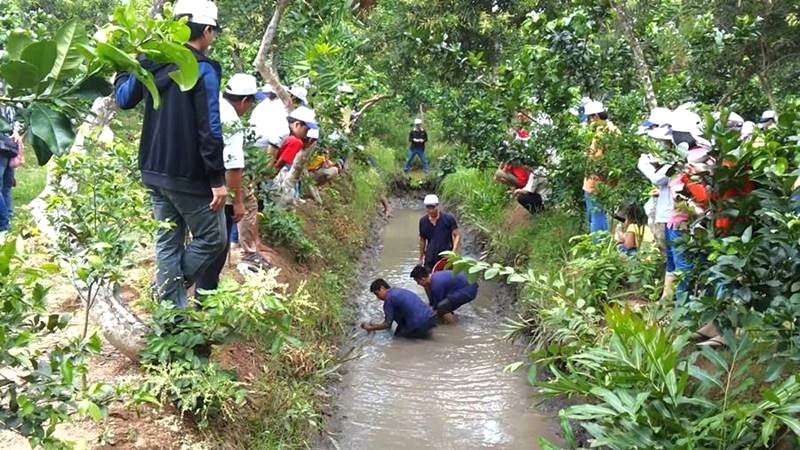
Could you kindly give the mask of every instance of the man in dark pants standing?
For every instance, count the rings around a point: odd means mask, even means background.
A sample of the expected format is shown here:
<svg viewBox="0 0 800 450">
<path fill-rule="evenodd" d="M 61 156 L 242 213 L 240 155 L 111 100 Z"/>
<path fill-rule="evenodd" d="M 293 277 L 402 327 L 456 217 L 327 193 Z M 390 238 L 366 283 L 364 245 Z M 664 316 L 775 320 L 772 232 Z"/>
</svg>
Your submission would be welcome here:
<svg viewBox="0 0 800 450">
<path fill-rule="evenodd" d="M 419 157 L 423 168 L 423 172 L 427 174 L 429 169 L 427 159 L 425 155 L 425 145 L 428 139 L 426 131 L 422 127 L 422 119 L 416 119 L 414 123 L 414 127 L 409 135 L 409 142 L 410 146 L 408 155 L 403 169 L 406 174 L 411 170 L 411 165 L 415 157 Z"/>
<path fill-rule="evenodd" d="M 461 236 L 455 217 L 439 209 L 439 198 L 435 195 L 427 195 L 424 200 L 427 214 L 419 220 L 419 264 L 424 266 L 430 270 L 432 270 L 440 258 L 439 254 L 444 251 L 458 252 L 460 246 Z"/>
<path fill-rule="evenodd" d="M 223 158 L 223 140 L 219 106 L 221 65 L 205 56 L 219 30 L 216 4 L 207 0 L 179 0 L 174 7 L 175 19 L 187 17 L 191 34 L 187 47 L 198 61 L 200 74 L 196 86 L 184 93 L 169 75 L 176 69 L 176 65 L 157 63 L 140 56 L 141 65 L 152 73 L 161 98 L 160 109 L 155 109 L 149 92 L 136 77 L 128 73 L 119 74 L 115 80 L 116 103 L 123 109 L 132 109 L 143 100 L 146 104 L 139 152 L 139 164 L 144 185 L 150 190 L 155 219 L 170 226 L 160 228 L 157 234 L 156 251 L 157 268 L 156 291 L 161 301 L 170 301 L 179 307 L 187 306 L 187 290 L 225 248 L 226 224 L 223 210 L 227 196 Z M 185 245 L 187 228 L 192 236 L 191 244 Z"/>
<path fill-rule="evenodd" d="M 239 119 L 255 105 L 255 95 L 258 91 L 255 76 L 240 73 L 232 76 L 226 86 L 220 105 L 220 110 L 225 146 L 223 154 L 226 173 L 226 183 L 230 195 L 225 208 L 227 236 L 225 250 L 217 257 L 197 280 L 196 289 L 208 291 L 218 289 L 220 275 L 227 259 L 231 232 L 233 225 L 240 222 L 245 215 L 245 197 L 254 199 L 243 185 L 243 174 L 245 166 L 244 138 L 245 128 Z"/>
</svg>

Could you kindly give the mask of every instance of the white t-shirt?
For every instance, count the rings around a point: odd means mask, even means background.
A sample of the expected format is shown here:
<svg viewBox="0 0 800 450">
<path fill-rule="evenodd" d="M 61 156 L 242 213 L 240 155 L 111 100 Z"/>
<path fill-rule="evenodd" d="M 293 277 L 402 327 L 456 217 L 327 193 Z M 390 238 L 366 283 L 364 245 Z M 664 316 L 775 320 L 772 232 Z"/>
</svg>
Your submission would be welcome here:
<svg viewBox="0 0 800 450">
<path fill-rule="evenodd" d="M 233 106 L 225 99 L 220 96 L 220 117 L 223 129 L 223 139 L 224 143 L 223 158 L 224 166 L 226 170 L 244 169 L 245 165 L 244 144 L 244 130 L 238 114 Z"/>
<path fill-rule="evenodd" d="M 262 101 L 256 106 L 252 112 L 250 118 L 250 126 L 255 131 L 256 137 L 255 145 L 259 147 L 266 147 L 271 144 L 278 148 L 282 145 L 284 140 L 289 136 L 289 128 L 287 120 L 288 113 L 283 103 L 280 99 Z"/>
</svg>

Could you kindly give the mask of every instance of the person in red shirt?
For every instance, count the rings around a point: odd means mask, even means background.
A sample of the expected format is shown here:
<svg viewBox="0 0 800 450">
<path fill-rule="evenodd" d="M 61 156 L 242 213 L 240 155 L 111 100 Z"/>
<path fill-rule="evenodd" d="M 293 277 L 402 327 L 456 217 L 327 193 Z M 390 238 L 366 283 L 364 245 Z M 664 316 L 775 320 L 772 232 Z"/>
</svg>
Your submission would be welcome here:
<svg viewBox="0 0 800 450">
<path fill-rule="evenodd" d="M 288 117 L 290 133 L 277 153 L 272 166 L 279 170 L 285 167 L 291 167 L 297 154 L 305 147 L 309 129 L 319 129 L 316 119 L 314 111 L 306 107 L 302 106 L 295 109 Z"/>
<path fill-rule="evenodd" d="M 499 183 L 507 185 L 514 189 L 522 189 L 527 183 L 531 172 L 526 168 L 520 165 L 516 165 L 511 162 L 508 162 L 500 165 L 494 176 L 494 180 Z"/>
</svg>

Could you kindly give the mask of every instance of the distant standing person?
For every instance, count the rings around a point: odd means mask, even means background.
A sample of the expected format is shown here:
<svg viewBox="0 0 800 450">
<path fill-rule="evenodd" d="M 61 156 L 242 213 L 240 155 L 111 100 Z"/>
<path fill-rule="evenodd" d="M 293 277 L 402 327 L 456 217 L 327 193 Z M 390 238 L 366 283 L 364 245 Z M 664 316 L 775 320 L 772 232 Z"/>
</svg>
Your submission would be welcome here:
<svg viewBox="0 0 800 450">
<path fill-rule="evenodd" d="M 439 198 L 435 195 L 427 195 L 424 200 L 427 214 L 419 220 L 419 264 L 431 270 L 440 258 L 439 253 L 446 251 L 456 252 L 460 249 L 461 235 L 455 217 L 448 213 L 441 211 L 439 207 Z"/>
<path fill-rule="evenodd" d="M 380 323 L 363 322 L 360 327 L 369 332 L 385 330 L 390 330 L 393 322 L 398 323 L 395 332 L 395 336 L 410 338 L 424 338 L 429 336 L 431 330 L 436 324 L 436 313 L 414 292 L 400 288 L 392 288 L 384 279 L 377 279 L 370 285 L 370 290 L 379 300 L 383 301 L 384 321 Z"/>
<path fill-rule="evenodd" d="M 603 104 L 598 101 L 591 101 L 585 105 L 585 113 L 588 117 L 594 129 L 594 136 L 587 152 L 589 160 L 599 159 L 603 157 L 605 150 L 602 145 L 602 141 L 605 135 L 612 133 L 619 133 L 619 131 L 615 126 L 608 118 L 608 114 Z M 597 183 L 601 181 L 601 177 L 597 174 L 587 174 L 584 180 L 583 185 L 584 196 L 586 208 L 586 215 L 590 233 L 609 230 L 608 215 L 599 202 L 596 195 Z"/>
<path fill-rule="evenodd" d="M 422 126 L 422 119 L 415 119 L 413 128 L 409 135 L 409 142 L 410 146 L 408 156 L 403 169 L 406 174 L 411 170 L 411 165 L 415 157 L 419 157 L 423 168 L 424 173 L 428 173 L 429 169 L 428 162 L 425 155 L 425 146 L 428 139 L 427 133 Z"/>
<path fill-rule="evenodd" d="M 199 65 L 199 79 L 193 88 L 184 92 L 171 77 L 175 65 L 156 62 L 140 57 L 141 65 L 152 74 L 161 96 L 161 106 L 155 110 L 153 100 L 143 83 L 130 73 L 120 73 L 115 80 L 116 103 L 123 109 L 132 109 L 145 100 L 144 116 L 139 152 L 139 162 L 143 183 L 150 192 L 155 219 L 170 226 L 160 228 L 157 233 L 156 248 L 157 271 L 156 292 L 161 301 L 172 301 L 178 308 L 187 306 L 187 290 L 226 247 L 226 225 L 224 211 L 227 195 L 223 150 L 224 146 L 220 110 L 221 65 L 205 56 L 220 30 L 216 4 L 207 0 L 178 0 L 173 11 L 176 19 L 187 17 L 190 36 L 187 46 Z M 191 233 L 192 241 L 186 246 L 187 228 Z"/>
<path fill-rule="evenodd" d="M 15 183 L 15 168 L 24 162 L 23 141 L 15 128 L 12 132 L 0 133 L 0 232 L 8 231 L 10 228 L 10 223 L 13 210 L 11 191 Z M 0 116 L 8 125 L 15 126 L 16 115 L 16 111 L 13 107 L 4 105 L 0 107 Z"/>
<path fill-rule="evenodd" d="M 425 289 L 431 306 L 442 319 L 449 323 L 455 323 L 454 311 L 475 299 L 478 293 L 478 284 L 469 282 L 463 273 L 455 274 L 449 270 L 432 273 L 422 265 L 415 267 L 410 274 L 417 284 Z"/>
</svg>

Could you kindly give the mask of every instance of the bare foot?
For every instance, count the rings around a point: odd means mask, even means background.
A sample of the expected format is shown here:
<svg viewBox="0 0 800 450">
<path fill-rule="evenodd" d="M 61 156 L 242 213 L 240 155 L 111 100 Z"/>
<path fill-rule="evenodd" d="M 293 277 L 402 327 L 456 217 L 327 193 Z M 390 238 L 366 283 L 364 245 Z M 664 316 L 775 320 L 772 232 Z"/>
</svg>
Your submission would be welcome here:
<svg viewBox="0 0 800 450">
<path fill-rule="evenodd" d="M 442 321 L 446 324 L 452 325 L 457 323 L 459 321 L 458 320 L 454 313 L 447 313 L 441 316 Z"/>
</svg>

